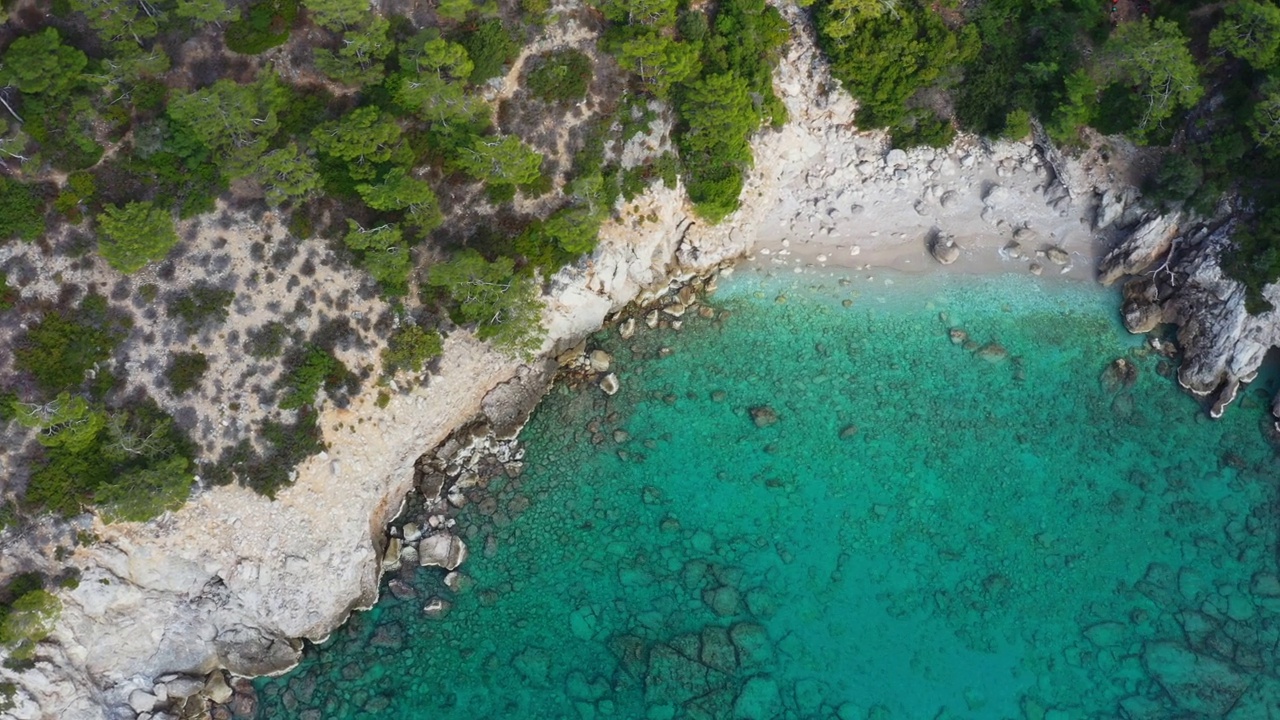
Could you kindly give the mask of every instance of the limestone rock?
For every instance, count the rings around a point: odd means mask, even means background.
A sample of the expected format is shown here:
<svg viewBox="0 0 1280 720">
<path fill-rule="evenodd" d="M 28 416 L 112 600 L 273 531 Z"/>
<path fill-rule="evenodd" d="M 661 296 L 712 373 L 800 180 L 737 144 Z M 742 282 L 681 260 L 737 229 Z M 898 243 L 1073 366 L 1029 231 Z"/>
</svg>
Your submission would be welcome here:
<svg viewBox="0 0 1280 720">
<path fill-rule="evenodd" d="M 1251 583 L 1250 590 L 1253 595 L 1264 597 L 1280 597 L 1280 578 L 1275 573 L 1267 572 L 1258 572 L 1253 577 Z"/>
<path fill-rule="evenodd" d="M 737 720 L 772 720 L 782 715 L 782 705 L 781 700 L 776 682 L 769 677 L 757 676 L 749 679 L 743 686 L 735 702 L 733 717 Z"/>
<path fill-rule="evenodd" d="M 441 567 L 447 570 L 454 570 L 465 561 L 468 551 L 463 541 L 458 537 L 448 533 L 442 533 L 425 537 L 418 546 L 419 564 L 424 567 Z"/>
<path fill-rule="evenodd" d="M 635 336 L 637 325 L 635 318 L 626 318 L 618 327 L 620 337 L 625 340 L 633 338 Z"/>
<path fill-rule="evenodd" d="M 1067 265 L 1070 261 L 1070 254 L 1058 246 L 1051 246 L 1045 249 L 1045 254 L 1048 260 L 1053 263 L 1060 266 Z"/>
<path fill-rule="evenodd" d="M 1155 217 L 1142 225 L 1122 244 L 1107 254 L 1099 264 L 1099 281 L 1104 285 L 1111 285 L 1122 276 L 1139 274 L 1149 268 L 1166 253 L 1170 250 L 1174 238 L 1177 234 L 1181 217 L 1180 213 Z"/>
<path fill-rule="evenodd" d="M 227 704 L 232 698 L 233 694 L 233 690 L 227 682 L 222 672 L 218 671 L 211 674 L 205 683 L 203 694 L 213 702 L 219 704 Z"/>
<path fill-rule="evenodd" d="M 978 348 L 975 352 L 975 356 L 993 364 L 1000 363 L 1008 358 L 1008 352 L 1001 344 L 994 342 L 989 342 Z"/>
<path fill-rule="evenodd" d="M 620 383 L 615 373 L 609 373 L 600 380 L 599 387 L 605 394 L 611 396 L 616 394 L 620 389 Z"/>
<path fill-rule="evenodd" d="M 960 256 L 960 248 L 951 237 L 940 236 L 933 240 L 929 247 L 930 253 L 935 260 L 941 264 L 946 265 L 952 264 L 958 260 Z"/>
<path fill-rule="evenodd" d="M 593 350 L 588 357 L 589 365 L 592 372 L 601 373 L 608 371 L 612 363 L 613 358 L 610 354 L 602 350 Z"/>
<path fill-rule="evenodd" d="M 150 713 L 156 706 L 158 701 L 155 695 L 140 689 L 136 689 L 129 695 L 128 702 L 129 706 L 137 713 Z"/>
<path fill-rule="evenodd" d="M 167 696 L 171 698 L 175 698 L 179 699 L 189 697 L 197 694 L 202 690 L 205 685 L 204 681 L 200 679 L 188 676 L 179 676 L 166 680 L 164 684 Z"/>
<path fill-rule="evenodd" d="M 441 598 L 433 597 L 423 606 L 423 613 L 427 618 L 435 620 L 443 619 L 448 614 L 451 609 L 451 603 Z"/>
</svg>

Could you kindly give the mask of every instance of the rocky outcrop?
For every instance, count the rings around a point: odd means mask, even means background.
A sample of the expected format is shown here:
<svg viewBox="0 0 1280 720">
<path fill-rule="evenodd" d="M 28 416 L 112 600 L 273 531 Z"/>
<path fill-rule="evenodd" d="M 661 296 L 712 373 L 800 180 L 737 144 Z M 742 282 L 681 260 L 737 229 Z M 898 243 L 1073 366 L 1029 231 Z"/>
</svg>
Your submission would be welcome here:
<svg viewBox="0 0 1280 720">
<path fill-rule="evenodd" d="M 1210 399 L 1210 414 L 1218 417 L 1239 392 L 1241 386 L 1253 380 L 1269 349 L 1280 346 L 1280 315 L 1274 309 L 1255 316 L 1247 311 L 1245 286 L 1225 274 L 1220 264 L 1223 253 L 1230 247 L 1234 221 L 1180 223 L 1177 215 L 1149 219 L 1125 242 L 1107 255 L 1099 272 L 1103 282 L 1134 274 L 1124 285 L 1123 321 L 1130 332 L 1148 333 L 1164 322 L 1177 324 L 1177 339 L 1183 355 L 1178 372 L 1179 384 L 1196 395 Z M 1274 304 L 1280 304 L 1280 285 L 1267 285 L 1263 295 Z M 1272 410 L 1280 412 L 1280 398 Z"/>
<path fill-rule="evenodd" d="M 1119 246 L 1102 258 L 1098 270 L 1098 279 L 1104 285 L 1110 285 L 1123 276 L 1137 274 L 1145 271 L 1170 252 L 1173 241 L 1177 234 L 1180 216 L 1176 213 L 1171 215 L 1161 215 L 1153 217 L 1142 224 Z"/>
</svg>

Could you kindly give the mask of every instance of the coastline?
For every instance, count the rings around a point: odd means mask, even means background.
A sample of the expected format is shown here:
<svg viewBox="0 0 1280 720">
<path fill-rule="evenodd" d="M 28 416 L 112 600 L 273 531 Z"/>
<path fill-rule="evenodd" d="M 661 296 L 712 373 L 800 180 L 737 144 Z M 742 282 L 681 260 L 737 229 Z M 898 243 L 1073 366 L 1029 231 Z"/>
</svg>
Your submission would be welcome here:
<svg viewBox="0 0 1280 720">
<path fill-rule="evenodd" d="M 550 334 L 539 361 L 529 365 L 501 356 L 461 332 L 449 338 L 437 370 L 423 383 L 394 395 L 388 407 L 377 407 L 374 390 L 354 399 L 349 409 L 326 409 L 322 421 L 331 449 L 299 466 L 296 482 L 272 502 L 238 486 L 210 489 L 158 523 L 95 525 L 101 544 L 77 550 L 75 561 L 85 573 L 80 588 L 59 593 L 69 609 L 55 634 L 57 653 L 28 674 L 22 684 L 39 698 L 14 717 L 104 718 L 120 711 L 133 691 L 151 689 L 156 678 L 172 672 L 205 674 L 223 667 L 238 675 L 280 674 L 297 662 L 301 637 L 319 641 L 377 599 L 387 525 L 395 518 L 411 486 L 417 459 L 481 417 L 509 433 L 550 385 L 557 358 L 629 305 L 652 303 L 682 281 L 726 267 L 775 273 L 835 272 L 880 280 L 883 273 L 983 275 L 1030 271 L 1031 262 L 1042 264 L 1041 282 L 1094 281 L 1098 263 L 1142 212 L 1129 189 L 1092 156 L 1070 163 L 1075 175 L 1058 177 L 1030 143 L 986 143 L 967 136 L 945 150 L 889 151 L 881 133 L 861 133 L 848 126 L 856 108 L 848 95 L 835 91 L 808 29 L 792 7 L 794 40 L 778 71 L 776 84 L 794 119 L 784 129 L 764 132 L 754 145 L 758 168 L 748 180 L 743 208 L 721 226 L 705 226 L 690 214 L 680 189 L 652 188 L 602 231 L 601 247 L 591 259 L 552 278 L 544 316 Z M 929 254 L 925 240 L 936 232 L 953 236 L 961 251 L 953 264 L 942 266 Z M 1035 254 L 1059 246 L 1070 260 L 1061 266 Z M 1016 259 L 1005 249 L 1021 232 L 1022 255 Z"/>
</svg>

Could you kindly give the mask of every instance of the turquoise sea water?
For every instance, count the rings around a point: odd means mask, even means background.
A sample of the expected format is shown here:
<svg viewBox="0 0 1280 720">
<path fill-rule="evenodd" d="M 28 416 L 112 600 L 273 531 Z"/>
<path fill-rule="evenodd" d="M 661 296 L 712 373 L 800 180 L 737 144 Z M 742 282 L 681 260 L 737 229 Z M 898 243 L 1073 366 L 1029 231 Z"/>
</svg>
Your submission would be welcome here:
<svg viewBox="0 0 1280 720">
<path fill-rule="evenodd" d="M 487 478 L 471 489 L 457 526 L 472 551 L 457 592 L 444 587 L 442 571 L 408 565 L 392 576 L 414 587 L 415 598 L 383 597 L 282 678 L 258 680 L 260 718 L 466 718 L 762 718 L 866 720 L 1134 718 L 1268 717 L 1280 633 L 1280 588 L 1268 584 L 1276 571 L 1276 450 L 1264 436 L 1263 392 L 1275 390 L 1262 379 L 1217 423 L 1163 375 L 1172 367 L 1117 325 L 1116 297 L 1095 288 L 1009 276 L 986 279 L 900 278 L 894 283 L 739 275 L 711 298 L 716 318 L 685 314 L 683 328 L 646 331 L 626 342 L 610 329 L 592 340 L 611 353 L 623 390 L 610 399 L 593 385 L 555 387 L 523 433 L 525 469 L 516 477 Z M 442 620 L 422 613 L 431 596 L 453 604 Z M 1137 369 L 1136 378 L 1107 370 L 1120 357 Z"/>
</svg>

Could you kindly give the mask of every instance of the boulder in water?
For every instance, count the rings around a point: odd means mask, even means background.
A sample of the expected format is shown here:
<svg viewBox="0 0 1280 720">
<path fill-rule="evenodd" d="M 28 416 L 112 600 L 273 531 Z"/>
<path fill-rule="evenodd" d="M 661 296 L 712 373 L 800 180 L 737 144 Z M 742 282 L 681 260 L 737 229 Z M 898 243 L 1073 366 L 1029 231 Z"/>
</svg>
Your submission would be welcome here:
<svg viewBox="0 0 1280 720">
<path fill-rule="evenodd" d="M 425 537 L 418 546 L 419 564 L 424 567 L 441 567 L 447 570 L 454 570 L 464 562 L 468 554 L 467 548 L 461 539 L 449 533 L 442 533 Z"/>
<path fill-rule="evenodd" d="M 609 353 L 602 350 L 594 350 L 589 354 L 588 359 L 591 371 L 599 373 L 607 372 L 612 364 L 612 357 Z"/>
<path fill-rule="evenodd" d="M 620 384 L 616 374 L 610 373 L 600 380 L 599 387 L 605 394 L 611 396 L 617 393 L 620 389 Z"/>
<path fill-rule="evenodd" d="M 768 405 L 763 405 L 750 408 L 749 413 L 756 427 L 763 428 L 771 426 L 775 424 L 779 421 L 779 417 L 776 412 Z"/>
<path fill-rule="evenodd" d="M 994 342 L 990 342 L 978 348 L 975 352 L 975 356 L 994 364 L 1003 362 L 1008 356 L 1008 352 L 1001 344 Z"/>
</svg>

